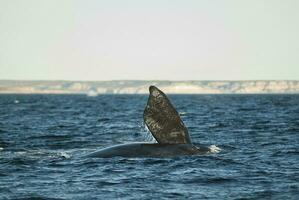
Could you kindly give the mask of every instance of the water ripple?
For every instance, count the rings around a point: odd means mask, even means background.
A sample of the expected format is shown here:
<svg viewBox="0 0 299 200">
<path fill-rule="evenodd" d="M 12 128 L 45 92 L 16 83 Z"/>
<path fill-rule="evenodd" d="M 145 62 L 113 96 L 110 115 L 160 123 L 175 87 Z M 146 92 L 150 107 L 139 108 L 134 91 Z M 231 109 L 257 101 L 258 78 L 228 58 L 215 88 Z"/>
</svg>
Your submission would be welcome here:
<svg viewBox="0 0 299 200">
<path fill-rule="evenodd" d="M 215 145 L 221 149 L 220 153 L 201 156 L 187 156 L 168 158 L 84 158 L 85 155 L 100 148 L 117 144 L 140 141 L 154 141 L 144 126 L 142 116 L 147 97 L 146 95 L 101 95 L 91 98 L 84 95 L 0 95 L 0 199 L 297 199 L 299 194 L 299 174 L 298 159 L 299 95 L 170 95 L 171 100 L 178 110 L 188 128 L 194 143 L 208 145 Z"/>
</svg>

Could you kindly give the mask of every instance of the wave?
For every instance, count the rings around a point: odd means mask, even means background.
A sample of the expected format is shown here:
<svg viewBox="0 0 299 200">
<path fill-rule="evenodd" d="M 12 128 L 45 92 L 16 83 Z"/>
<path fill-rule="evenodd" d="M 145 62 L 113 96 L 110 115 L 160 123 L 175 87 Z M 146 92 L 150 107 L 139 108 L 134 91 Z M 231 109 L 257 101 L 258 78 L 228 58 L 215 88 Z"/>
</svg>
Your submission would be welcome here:
<svg viewBox="0 0 299 200">
<path fill-rule="evenodd" d="M 218 147 L 215 145 L 210 145 L 209 148 L 211 153 L 219 153 L 222 149 Z"/>
</svg>

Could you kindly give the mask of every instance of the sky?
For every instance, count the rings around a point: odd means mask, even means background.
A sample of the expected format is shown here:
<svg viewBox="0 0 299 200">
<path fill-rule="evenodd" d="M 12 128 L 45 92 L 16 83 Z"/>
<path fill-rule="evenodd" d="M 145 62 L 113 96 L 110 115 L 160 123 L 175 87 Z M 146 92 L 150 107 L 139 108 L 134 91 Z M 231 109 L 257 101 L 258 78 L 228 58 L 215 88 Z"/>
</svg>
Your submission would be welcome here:
<svg viewBox="0 0 299 200">
<path fill-rule="evenodd" d="M 42 0 L 0 0 L 0 79 L 25 80 L 299 80 L 299 0 L 149 0 Z"/>
</svg>

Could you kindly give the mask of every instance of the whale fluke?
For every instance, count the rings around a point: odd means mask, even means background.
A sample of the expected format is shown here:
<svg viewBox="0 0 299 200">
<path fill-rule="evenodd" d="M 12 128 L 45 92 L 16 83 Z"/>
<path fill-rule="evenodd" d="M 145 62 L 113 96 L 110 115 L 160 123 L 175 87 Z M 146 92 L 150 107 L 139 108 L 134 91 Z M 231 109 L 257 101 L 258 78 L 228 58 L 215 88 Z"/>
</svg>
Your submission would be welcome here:
<svg viewBox="0 0 299 200">
<path fill-rule="evenodd" d="M 144 121 L 150 131 L 159 144 L 190 144 L 191 140 L 189 136 L 188 131 L 175 108 L 173 106 L 165 94 L 155 86 L 150 86 L 149 91 L 150 93 L 146 107 L 143 115 Z"/>
<path fill-rule="evenodd" d="M 210 147 L 201 146 L 197 146 L 191 143 L 187 128 L 185 126 L 176 110 L 170 102 L 166 95 L 155 86 L 150 86 L 149 90 L 150 93 L 146 107 L 143 114 L 144 121 L 155 139 L 156 139 L 158 143 L 134 143 L 124 144 L 108 147 L 92 153 L 87 156 L 92 157 L 107 158 L 119 156 L 124 157 L 165 157 L 189 155 L 200 155 L 213 152 Z M 219 147 L 215 152 L 219 152 Z"/>
</svg>

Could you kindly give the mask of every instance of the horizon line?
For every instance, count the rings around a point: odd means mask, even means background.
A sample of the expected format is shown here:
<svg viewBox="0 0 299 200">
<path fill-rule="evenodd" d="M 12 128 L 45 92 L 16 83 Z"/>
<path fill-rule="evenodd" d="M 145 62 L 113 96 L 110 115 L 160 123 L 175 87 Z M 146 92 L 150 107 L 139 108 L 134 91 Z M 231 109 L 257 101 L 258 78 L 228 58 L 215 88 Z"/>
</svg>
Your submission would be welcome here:
<svg viewBox="0 0 299 200">
<path fill-rule="evenodd" d="M 165 82 L 163 81 L 178 82 L 190 82 L 194 81 L 211 82 L 227 82 L 225 81 L 234 82 L 239 82 L 258 81 L 299 81 L 299 79 L 295 80 L 296 79 L 254 79 L 234 80 L 217 79 L 211 80 L 198 80 L 192 79 L 188 80 L 188 79 L 183 80 L 179 80 L 159 79 L 146 79 L 142 80 L 138 79 L 117 79 L 97 80 L 79 80 L 61 79 L 0 79 L 0 81 L 26 81 L 47 82 L 91 82 L 104 82 L 123 81 L 158 81 Z"/>
</svg>

